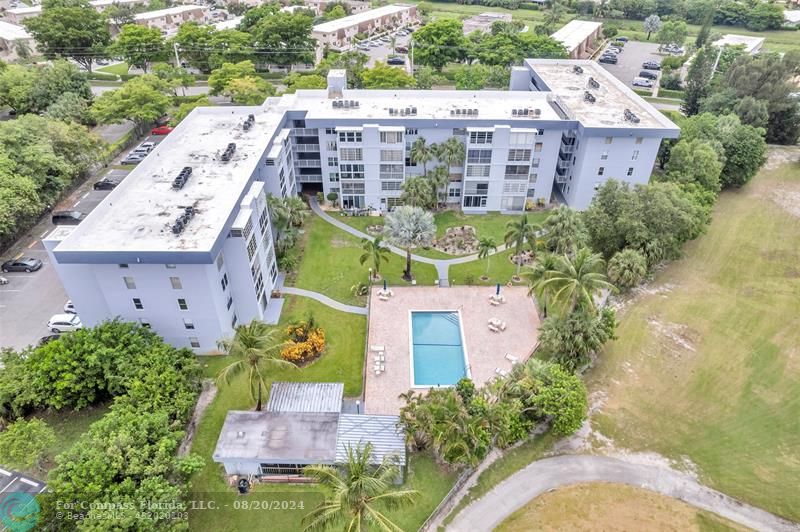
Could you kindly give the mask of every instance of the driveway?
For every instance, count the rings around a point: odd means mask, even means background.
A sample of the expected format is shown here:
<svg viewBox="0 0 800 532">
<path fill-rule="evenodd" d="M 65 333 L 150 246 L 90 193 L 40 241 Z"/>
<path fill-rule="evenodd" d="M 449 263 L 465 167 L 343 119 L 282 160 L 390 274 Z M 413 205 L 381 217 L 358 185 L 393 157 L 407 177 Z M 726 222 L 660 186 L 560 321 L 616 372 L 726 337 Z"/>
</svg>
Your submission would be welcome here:
<svg viewBox="0 0 800 532">
<path fill-rule="evenodd" d="M 391 47 L 391 43 L 384 43 L 375 39 L 372 39 L 381 44 L 376 47 L 370 47 L 369 50 L 363 50 L 356 48 L 354 49 L 369 56 L 367 67 L 373 67 L 378 63 L 385 63 L 387 59 L 392 52 Z M 411 35 L 406 36 L 396 36 L 395 41 L 395 46 L 409 48 L 410 45 Z M 410 69 L 408 54 L 400 54 L 396 54 L 406 59 L 406 70 Z"/>
<path fill-rule="evenodd" d="M 667 55 L 658 52 L 659 44 L 650 42 L 641 42 L 629 41 L 624 47 L 622 52 L 618 56 L 618 62 L 616 65 L 612 64 L 600 63 L 600 65 L 625 84 L 632 88 L 645 89 L 644 87 L 633 87 L 632 82 L 633 78 L 638 76 L 640 71 L 644 70 L 642 64 L 648 60 L 655 60 L 660 62 Z M 654 85 L 658 86 L 658 80 L 654 80 Z M 660 75 L 660 71 L 650 71 L 655 73 Z"/>
</svg>

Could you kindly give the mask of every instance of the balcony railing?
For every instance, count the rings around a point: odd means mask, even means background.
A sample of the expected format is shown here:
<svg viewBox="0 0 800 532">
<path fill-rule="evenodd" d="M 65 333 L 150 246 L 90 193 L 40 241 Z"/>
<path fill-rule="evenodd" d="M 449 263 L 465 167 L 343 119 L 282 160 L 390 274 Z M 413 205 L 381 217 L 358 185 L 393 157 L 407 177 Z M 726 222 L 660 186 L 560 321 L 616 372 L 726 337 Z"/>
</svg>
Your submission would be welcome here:
<svg viewBox="0 0 800 532">
<path fill-rule="evenodd" d="M 291 134 L 295 136 L 313 136 L 318 135 L 318 128 L 291 128 Z"/>
<path fill-rule="evenodd" d="M 295 161 L 296 167 L 301 168 L 321 168 L 321 161 L 317 159 L 313 160 L 299 160 Z"/>
<path fill-rule="evenodd" d="M 320 144 L 296 144 L 294 147 L 295 150 L 299 152 L 320 152 Z"/>
</svg>

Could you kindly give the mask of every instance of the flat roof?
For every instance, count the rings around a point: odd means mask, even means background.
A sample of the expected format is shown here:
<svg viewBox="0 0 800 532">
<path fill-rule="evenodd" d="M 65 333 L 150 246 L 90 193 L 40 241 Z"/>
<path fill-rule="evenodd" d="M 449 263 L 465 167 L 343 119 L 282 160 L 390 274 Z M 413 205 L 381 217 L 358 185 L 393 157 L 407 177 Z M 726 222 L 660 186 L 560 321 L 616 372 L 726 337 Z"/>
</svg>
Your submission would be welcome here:
<svg viewBox="0 0 800 532">
<path fill-rule="evenodd" d="M 292 382 L 274 382 L 271 386 L 266 410 L 272 412 L 306 412 L 337 413 L 341 412 L 343 395 L 343 383 Z"/>
<path fill-rule="evenodd" d="M 337 439 L 336 463 L 347 463 L 347 453 L 349 448 L 355 449 L 370 443 L 372 444 L 372 451 L 370 463 L 378 464 L 386 460 L 393 460 L 398 465 L 405 465 L 406 461 L 404 433 L 399 426 L 399 416 L 385 415 L 366 415 L 342 414 L 339 419 L 339 423 Z"/>
<path fill-rule="evenodd" d="M 19 14 L 26 14 L 39 13 L 43 10 L 41 5 L 35 5 L 37 6 L 23 7 L 13 8 L 6 11 L 7 13 L 11 13 L 16 15 Z"/>
<path fill-rule="evenodd" d="M 347 108 L 333 107 L 333 100 L 329 98 L 326 90 L 298 90 L 294 96 L 296 100 L 295 108 L 307 109 L 306 119 L 343 119 L 352 118 L 358 120 L 379 119 L 386 124 L 393 118 L 401 119 L 404 124 L 417 119 L 427 120 L 444 119 L 460 120 L 466 122 L 465 127 L 469 127 L 469 122 L 507 120 L 532 120 L 533 116 L 518 118 L 512 115 L 513 109 L 526 108 L 540 109 L 541 113 L 537 120 L 560 120 L 559 116 L 549 104 L 547 94 L 527 91 L 457 90 L 343 90 L 343 100 L 360 102 L 358 108 Z M 416 115 L 391 115 L 390 109 L 404 109 L 416 107 Z M 451 114 L 451 110 L 477 110 L 477 114 Z"/>
<path fill-rule="evenodd" d="M 603 24 L 599 22 L 576 20 L 572 20 L 564 26 L 551 35 L 551 38 L 562 43 L 569 53 L 575 49 Z"/>
<path fill-rule="evenodd" d="M 713 45 L 721 47 L 726 45 L 733 46 L 744 45 L 746 52 L 751 53 L 757 51 L 763 44 L 766 38 L 734 34 L 725 34 L 719 39 L 713 42 Z"/>
<path fill-rule="evenodd" d="M 23 27 L 10 23 L 4 21 L 0 21 L 0 38 L 1 38 L 7 41 L 30 39 L 31 35 Z"/>
<path fill-rule="evenodd" d="M 402 12 L 416 7 L 417 6 L 402 4 L 392 4 L 386 6 L 380 7 L 317 25 L 313 27 L 313 32 L 331 33 L 381 17 Z"/>
<path fill-rule="evenodd" d="M 319 463 L 334 464 L 336 457 L 336 447 L 339 413 L 289 413 L 246 411 L 229 411 L 219 436 L 213 455 L 214 461 L 241 460 L 257 460 L 276 463 Z"/>
<path fill-rule="evenodd" d="M 146 0 L 93 0 L 88 3 L 94 7 L 100 7 L 109 6 L 113 4 L 127 4 L 146 3 Z M 6 10 L 8 13 L 17 14 L 25 14 L 40 13 L 42 10 L 42 4 L 32 6 L 15 8 Z"/>
<path fill-rule="evenodd" d="M 174 7 L 141 13 L 135 15 L 135 20 L 147 20 L 160 17 L 198 10 L 203 10 L 202 6 L 196 5 L 182 5 Z"/>
<path fill-rule="evenodd" d="M 784 19 L 788 22 L 792 23 L 796 23 L 800 22 L 800 10 L 784 10 Z"/>
<path fill-rule="evenodd" d="M 232 29 L 236 29 L 241 22 L 244 16 L 239 16 L 231 19 L 226 20 L 212 24 L 217 31 Z"/>
<path fill-rule="evenodd" d="M 210 251 L 236 207 L 271 137 L 282 122 L 286 110 L 266 106 L 249 106 L 201 107 L 194 110 L 112 191 L 102 201 L 53 251 L 57 254 L 64 252 L 131 252 Z M 187 205 L 195 207 L 196 213 L 179 235 L 170 232 L 173 223 Z M 172 190 L 172 182 L 182 169 L 188 166 L 194 169 L 185 186 L 179 190 Z M 236 151 L 229 162 L 220 161 L 220 156 L 230 142 L 236 143 Z M 255 122 L 249 132 L 242 131 L 242 124 L 249 114 L 254 114 Z"/>
<path fill-rule="evenodd" d="M 676 136 L 680 128 L 596 62 L 588 60 L 527 59 L 526 63 L 557 97 L 571 118 L 576 119 L 586 128 L 642 128 L 675 129 Z M 637 123 L 625 119 L 624 113 L 627 108 L 641 120 Z M 595 97 L 594 104 L 584 98 L 587 91 Z M 600 84 L 596 89 L 588 83 L 590 77 Z M 580 67 L 580 71 L 576 70 L 576 66 Z"/>
</svg>

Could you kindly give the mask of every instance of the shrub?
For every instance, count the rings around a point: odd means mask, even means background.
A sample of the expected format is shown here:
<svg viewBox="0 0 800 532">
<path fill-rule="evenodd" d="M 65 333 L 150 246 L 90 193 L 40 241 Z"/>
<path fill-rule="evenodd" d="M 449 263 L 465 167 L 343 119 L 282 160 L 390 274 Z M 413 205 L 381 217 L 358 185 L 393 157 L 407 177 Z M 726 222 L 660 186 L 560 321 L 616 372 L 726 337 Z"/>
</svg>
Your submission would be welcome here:
<svg viewBox="0 0 800 532">
<path fill-rule="evenodd" d="M 359 282 L 358 284 L 351 286 L 350 292 L 355 296 L 365 296 L 368 292 L 368 287 L 364 282 Z"/>
<path fill-rule="evenodd" d="M 316 197 L 317 201 L 321 204 L 324 204 L 324 193 L 321 191 L 320 191 L 316 193 Z"/>
<path fill-rule="evenodd" d="M 335 192 L 331 192 L 327 194 L 327 199 L 331 202 L 335 202 L 338 198 L 338 194 Z"/>
<path fill-rule="evenodd" d="M 610 280 L 619 288 L 630 288 L 635 286 L 642 282 L 647 272 L 647 263 L 645 257 L 639 252 L 633 249 L 625 249 L 614 254 L 608 264 L 608 275 Z"/>
<path fill-rule="evenodd" d="M 278 265 L 279 269 L 285 272 L 293 272 L 298 268 L 299 264 L 299 259 L 295 253 L 287 253 L 282 256 L 278 258 Z"/>
<path fill-rule="evenodd" d="M 313 319 L 314 318 L 287 326 L 286 332 L 288 339 L 287 345 L 281 351 L 281 355 L 283 359 L 297 364 L 301 364 L 309 361 L 315 358 L 324 351 L 326 344 L 325 334 L 323 328 L 314 327 Z"/>
<path fill-rule="evenodd" d="M 53 429 L 40 419 L 34 418 L 29 421 L 21 419 L 8 426 L 0 435 L 0 460 L 5 466 L 20 469 L 27 469 L 38 464 L 47 448 L 55 443 L 56 439 Z"/>
</svg>

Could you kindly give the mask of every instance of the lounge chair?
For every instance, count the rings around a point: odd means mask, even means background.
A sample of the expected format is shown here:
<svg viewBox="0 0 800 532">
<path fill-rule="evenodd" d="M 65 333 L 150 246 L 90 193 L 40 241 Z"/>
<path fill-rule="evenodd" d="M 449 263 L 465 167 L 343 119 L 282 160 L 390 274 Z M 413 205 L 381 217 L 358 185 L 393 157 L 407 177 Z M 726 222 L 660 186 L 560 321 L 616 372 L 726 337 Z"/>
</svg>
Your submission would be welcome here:
<svg viewBox="0 0 800 532">
<path fill-rule="evenodd" d="M 371 345 L 370 348 L 371 351 L 380 352 L 381 352 L 385 351 L 385 347 L 382 345 Z"/>
<path fill-rule="evenodd" d="M 506 353 L 505 358 L 507 360 L 511 362 L 513 364 L 511 365 L 518 363 L 519 358 L 509 353 Z"/>
<path fill-rule="evenodd" d="M 501 331 L 505 331 L 506 329 L 506 322 L 501 322 L 498 326 Z"/>
<path fill-rule="evenodd" d="M 385 359 L 385 357 L 383 353 L 379 354 L 375 354 L 374 357 L 375 362 L 383 362 Z"/>
<path fill-rule="evenodd" d="M 384 295 L 380 295 L 378 296 L 381 301 L 388 301 L 389 299 L 389 297 Z"/>
<path fill-rule="evenodd" d="M 495 332 L 495 333 L 500 332 L 500 329 L 495 326 L 491 324 L 489 324 L 488 327 L 490 331 Z"/>
<path fill-rule="evenodd" d="M 494 306 L 499 306 L 501 303 L 498 301 L 494 299 L 491 299 L 490 302 L 491 305 Z"/>
<path fill-rule="evenodd" d="M 498 367 L 496 368 L 495 369 L 495 373 L 498 375 L 502 377 L 504 377 L 508 376 L 508 372 Z"/>
</svg>

